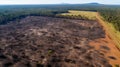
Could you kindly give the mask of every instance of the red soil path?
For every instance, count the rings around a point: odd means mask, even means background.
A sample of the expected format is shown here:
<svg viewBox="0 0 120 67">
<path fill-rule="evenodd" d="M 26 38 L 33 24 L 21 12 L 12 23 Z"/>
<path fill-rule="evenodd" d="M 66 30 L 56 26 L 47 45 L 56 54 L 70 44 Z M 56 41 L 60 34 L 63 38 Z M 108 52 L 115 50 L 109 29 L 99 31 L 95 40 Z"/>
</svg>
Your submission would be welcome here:
<svg viewBox="0 0 120 67">
<path fill-rule="evenodd" d="M 96 40 L 90 42 L 90 45 L 94 46 L 96 50 L 98 50 L 105 55 L 106 59 L 108 59 L 110 63 L 113 67 L 118 66 L 120 66 L 120 51 L 118 47 L 117 47 L 115 43 L 112 39 L 109 33 L 108 34 L 109 31 L 106 27 L 105 22 L 101 19 L 99 14 L 97 12 L 97 16 L 96 16 L 98 20 L 98 22 L 102 25 L 104 30 L 105 30 L 105 35 L 106 33 L 105 37 L 106 36 L 105 38 L 96 39 Z"/>
</svg>

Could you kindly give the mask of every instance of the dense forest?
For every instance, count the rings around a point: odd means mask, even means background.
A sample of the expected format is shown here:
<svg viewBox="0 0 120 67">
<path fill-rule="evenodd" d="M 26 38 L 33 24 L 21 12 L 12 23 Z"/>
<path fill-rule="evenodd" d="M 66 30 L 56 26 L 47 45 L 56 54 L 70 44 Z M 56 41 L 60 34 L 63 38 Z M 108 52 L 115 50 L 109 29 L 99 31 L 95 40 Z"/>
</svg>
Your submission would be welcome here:
<svg viewBox="0 0 120 67">
<path fill-rule="evenodd" d="M 120 9 L 103 9 L 105 10 L 101 10 L 99 11 L 102 16 L 103 16 L 105 20 L 113 24 L 116 29 L 116 30 L 120 31 Z"/>
<path fill-rule="evenodd" d="M 59 4 L 60 5 L 55 4 L 57 5 L 12 5 L 0 6 L 0 24 L 5 24 L 9 22 L 7 21 L 18 20 L 27 16 L 49 16 L 56 17 L 56 14 L 63 13 L 69 12 L 67 11 L 70 10 L 77 10 L 92 11 L 99 12 L 104 18 L 107 21 L 111 23 L 115 26 L 116 29 L 120 31 L 120 18 L 119 20 L 120 16 L 120 6 L 112 5 L 95 4 L 81 4 L 83 5 L 77 4 L 63 4 L 65 5 L 61 4 L 63 5 Z M 67 18 L 69 18 L 68 16 Z"/>
</svg>

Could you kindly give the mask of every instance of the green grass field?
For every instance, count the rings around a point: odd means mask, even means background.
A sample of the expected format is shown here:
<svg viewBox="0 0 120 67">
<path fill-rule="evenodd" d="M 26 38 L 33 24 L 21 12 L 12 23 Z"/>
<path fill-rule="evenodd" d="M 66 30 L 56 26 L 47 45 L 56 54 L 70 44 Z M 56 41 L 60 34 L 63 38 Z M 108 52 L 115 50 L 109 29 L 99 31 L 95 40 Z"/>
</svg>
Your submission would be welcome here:
<svg viewBox="0 0 120 67">
<path fill-rule="evenodd" d="M 71 17 L 83 19 L 94 20 L 96 20 L 96 12 L 86 11 L 79 11 L 73 10 L 69 10 L 68 13 L 66 13 L 58 14 L 65 17 L 65 16 L 69 17 L 67 16 Z"/>
</svg>

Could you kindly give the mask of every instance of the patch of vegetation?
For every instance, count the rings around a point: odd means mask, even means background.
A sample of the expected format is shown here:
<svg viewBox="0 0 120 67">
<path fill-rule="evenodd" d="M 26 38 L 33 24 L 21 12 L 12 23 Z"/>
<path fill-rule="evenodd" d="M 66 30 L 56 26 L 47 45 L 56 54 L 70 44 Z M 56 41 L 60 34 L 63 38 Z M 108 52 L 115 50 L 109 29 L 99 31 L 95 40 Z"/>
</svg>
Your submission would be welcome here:
<svg viewBox="0 0 120 67">
<path fill-rule="evenodd" d="M 117 31 L 120 31 L 120 9 L 103 9 L 105 10 L 101 10 L 99 11 L 102 16 L 103 16 L 104 20 L 110 22 L 108 23 L 112 23 Z"/>
<path fill-rule="evenodd" d="M 59 14 L 56 16 L 60 16 L 63 17 L 61 16 L 69 18 L 78 19 L 91 20 L 96 20 L 96 12 L 88 11 L 80 11 L 72 10 L 67 11 L 70 13 L 65 13 Z"/>
<path fill-rule="evenodd" d="M 120 67 L 117 63 L 115 66 L 116 67 Z"/>
<path fill-rule="evenodd" d="M 48 55 L 50 55 L 54 53 L 54 50 L 50 49 L 49 51 L 48 49 Z"/>
</svg>

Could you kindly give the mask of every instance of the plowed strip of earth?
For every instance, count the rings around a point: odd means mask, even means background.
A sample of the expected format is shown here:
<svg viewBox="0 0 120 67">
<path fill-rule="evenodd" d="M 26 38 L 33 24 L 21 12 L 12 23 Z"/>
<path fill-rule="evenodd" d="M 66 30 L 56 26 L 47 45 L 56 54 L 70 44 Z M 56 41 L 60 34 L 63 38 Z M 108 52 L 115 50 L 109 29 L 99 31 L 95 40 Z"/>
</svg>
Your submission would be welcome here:
<svg viewBox="0 0 120 67">
<path fill-rule="evenodd" d="M 119 40 L 115 33 L 109 26 L 108 24 L 107 26 L 107 23 L 103 21 L 99 13 L 96 13 L 96 18 L 97 16 L 98 21 L 100 24 L 101 26 L 102 24 L 104 31 L 105 29 L 105 38 L 96 39 L 96 40 L 90 42 L 90 44 L 96 48 L 98 50 L 105 55 L 108 60 L 109 60 L 110 64 L 112 64 L 113 67 L 119 67 L 120 65 L 120 47 L 119 49 L 120 42 L 119 44 L 120 40 L 119 42 L 120 38 Z"/>
<path fill-rule="evenodd" d="M 112 67 L 111 61 L 117 61 L 114 63 L 118 63 L 119 58 L 116 52 L 114 55 L 113 53 L 117 51 L 116 47 L 114 45 L 110 39 L 110 38 L 106 36 L 106 32 L 105 32 L 103 27 L 98 21 L 78 20 L 69 19 L 57 18 L 48 17 L 34 16 L 29 16 L 19 21 L 15 21 L 5 25 L 0 25 L 0 67 Z M 113 50 L 114 48 L 115 50 L 115 51 Z"/>
</svg>

